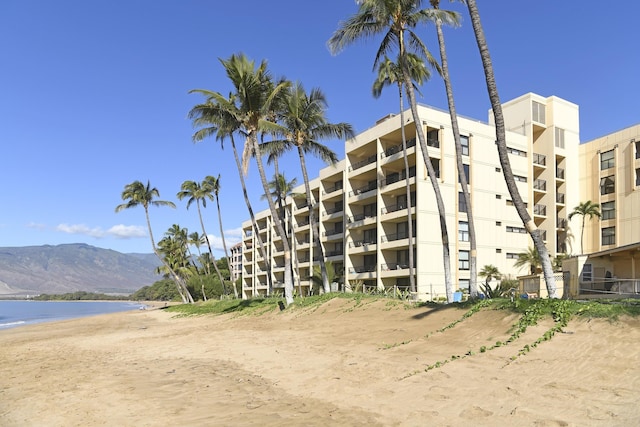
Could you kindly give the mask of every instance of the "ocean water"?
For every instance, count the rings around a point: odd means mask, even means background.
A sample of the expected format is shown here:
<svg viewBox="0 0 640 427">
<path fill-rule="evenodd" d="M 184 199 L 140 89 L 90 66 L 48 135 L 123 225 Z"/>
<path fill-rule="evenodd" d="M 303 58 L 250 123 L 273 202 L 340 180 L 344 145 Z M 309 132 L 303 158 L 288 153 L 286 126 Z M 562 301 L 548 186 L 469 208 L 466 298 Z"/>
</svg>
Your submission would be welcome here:
<svg viewBox="0 0 640 427">
<path fill-rule="evenodd" d="M 139 303 L 127 302 L 109 302 L 101 301 L 97 302 L 79 301 L 34 301 L 30 300 L 24 301 L 4 300 L 0 300 L 0 330 L 31 324 L 76 318 L 125 311 L 135 310 L 145 307 Z"/>
</svg>

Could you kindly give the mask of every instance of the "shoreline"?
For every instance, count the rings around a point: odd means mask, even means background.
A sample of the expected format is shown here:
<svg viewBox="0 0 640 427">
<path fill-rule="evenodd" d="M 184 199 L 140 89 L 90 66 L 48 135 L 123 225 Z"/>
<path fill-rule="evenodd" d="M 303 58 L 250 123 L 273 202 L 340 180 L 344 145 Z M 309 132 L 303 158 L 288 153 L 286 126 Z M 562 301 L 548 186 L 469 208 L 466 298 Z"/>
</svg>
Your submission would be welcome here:
<svg viewBox="0 0 640 427">
<path fill-rule="evenodd" d="M 541 336 L 551 323 L 532 327 L 514 344 L 466 357 L 425 373 L 426 366 L 507 337 L 514 318 L 508 312 L 481 312 L 443 332 L 436 332 L 462 316 L 464 310 L 390 307 L 381 302 L 356 305 L 352 302 L 332 300 L 319 307 L 247 316 L 231 315 L 180 317 L 159 309 L 120 312 L 9 329 L 0 333 L 0 360 L 11 361 L 0 365 L 0 425 L 15 426 L 181 425 L 190 426 L 225 425 L 310 426 L 339 425 L 447 425 L 454 426 L 535 425 L 603 426 L 640 424 L 640 368 L 640 319 L 622 319 L 615 325 L 603 320 L 573 321 L 563 333 L 514 361 L 510 359 L 523 345 Z"/>
</svg>

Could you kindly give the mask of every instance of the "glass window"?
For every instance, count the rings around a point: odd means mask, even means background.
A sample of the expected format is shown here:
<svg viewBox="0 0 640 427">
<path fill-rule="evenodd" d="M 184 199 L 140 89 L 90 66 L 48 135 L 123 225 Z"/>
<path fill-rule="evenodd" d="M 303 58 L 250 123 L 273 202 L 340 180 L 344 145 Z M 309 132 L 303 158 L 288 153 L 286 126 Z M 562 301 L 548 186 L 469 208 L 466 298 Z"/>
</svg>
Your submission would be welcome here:
<svg viewBox="0 0 640 427">
<path fill-rule="evenodd" d="M 527 178 L 523 176 L 514 175 L 514 180 L 518 182 L 527 182 Z"/>
<path fill-rule="evenodd" d="M 634 141 L 635 151 L 635 159 L 640 159 L 640 141 Z"/>
<path fill-rule="evenodd" d="M 468 279 L 459 279 L 459 282 L 458 289 L 463 290 L 468 290 L 470 285 L 470 280 Z"/>
<path fill-rule="evenodd" d="M 605 177 L 601 178 L 600 183 L 600 191 L 601 195 L 610 194 L 614 193 L 615 191 L 615 177 L 613 176 L 607 176 L 609 177 Z"/>
<path fill-rule="evenodd" d="M 459 241 L 461 241 L 465 242 L 469 241 L 469 223 L 465 221 L 459 221 L 458 225 L 458 229 Z"/>
<path fill-rule="evenodd" d="M 432 129 L 434 130 L 429 130 L 427 133 L 427 145 L 435 148 L 439 148 L 440 144 L 439 143 L 439 131 L 436 129 Z"/>
<path fill-rule="evenodd" d="M 465 195 L 461 192 L 459 192 L 459 206 L 458 208 L 459 212 L 467 212 L 467 209 L 464 196 Z"/>
<path fill-rule="evenodd" d="M 459 270 L 469 270 L 469 251 L 464 250 L 460 250 L 459 253 Z"/>
<path fill-rule="evenodd" d="M 584 264 L 583 267 L 581 275 L 582 277 L 582 281 L 585 282 L 591 282 L 592 280 L 592 264 Z"/>
<path fill-rule="evenodd" d="M 615 245 L 615 227 L 608 227 L 602 229 L 602 245 Z"/>
<path fill-rule="evenodd" d="M 635 170 L 635 186 L 640 186 L 640 168 L 639 168 Z"/>
<path fill-rule="evenodd" d="M 609 150 L 609 151 L 602 153 L 601 154 L 601 170 L 612 168 L 615 166 L 614 151 L 615 150 Z"/>
<path fill-rule="evenodd" d="M 559 148 L 565 148 L 565 129 L 555 127 L 555 146 Z"/>
<path fill-rule="evenodd" d="M 611 219 L 615 219 L 615 201 L 610 201 L 612 202 L 608 202 L 602 203 L 601 208 L 602 219 L 604 220 Z"/>
<path fill-rule="evenodd" d="M 469 154 L 469 137 L 467 136 L 461 135 L 460 137 L 460 141 L 462 148 L 462 155 L 464 155 L 468 156 Z"/>
<path fill-rule="evenodd" d="M 440 159 L 431 157 L 431 162 L 435 171 L 435 174 L 437 178 L 440 178 Z"/>
<path fill-rule="evenodd" d="M 463 168 L 464 174 L 466 178 L 467 184 L 470 184 L 470 166 L 467 164 L 463 164 Z M 458 183 L 460 183 L 460 178 L 458 175 Z"/>
<path fill-rule="evenodd" d="M 546 123 L 545 118 L 545 106 L 542 104 L 538 102 L 532 101 L 532 117 L 533 121 L 535 121 L 539 123 L 544 124 Z"/>
</svg>

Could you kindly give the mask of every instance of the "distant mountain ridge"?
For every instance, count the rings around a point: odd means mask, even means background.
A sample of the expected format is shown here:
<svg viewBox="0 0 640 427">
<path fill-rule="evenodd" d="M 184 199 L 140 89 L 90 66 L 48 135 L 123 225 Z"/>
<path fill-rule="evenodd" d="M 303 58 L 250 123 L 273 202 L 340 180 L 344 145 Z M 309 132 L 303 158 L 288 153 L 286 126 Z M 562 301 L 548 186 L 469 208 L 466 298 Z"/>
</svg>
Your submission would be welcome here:
<svg viewBox="0 0 640 427">
<path fill-rule="evenodd" d="M 154 254 L 125 254 L 112 250 L 99 248 L 85 244 L 63 244 L 54 246 L 0 247 L 0 296 L 19 295 L 56 294 L 80 291 L 103 293 L 126 294 L 132 293 L 144 286 L 153 284 L 162 277 L 154 272 L 160 262 Z"/>
</svg>

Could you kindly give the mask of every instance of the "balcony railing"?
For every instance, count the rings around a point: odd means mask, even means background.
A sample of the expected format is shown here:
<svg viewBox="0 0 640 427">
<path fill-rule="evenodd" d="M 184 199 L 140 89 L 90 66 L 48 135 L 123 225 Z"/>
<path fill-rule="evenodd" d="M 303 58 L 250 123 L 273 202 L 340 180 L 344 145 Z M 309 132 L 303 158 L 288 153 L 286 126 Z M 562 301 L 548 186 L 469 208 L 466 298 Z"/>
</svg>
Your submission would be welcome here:
<svg viewBox="0 0 640 427">
<path fill-rule="evenodd" d="M 362 213 L 360 214 L 356 214 L 348 218 L 349 222 L 354 222 L 369 218 L 376 218 L 377 215 L 374 213 Z"/>
<path fill-rule="evenodd" d="M 439 148 L 440 146 L 439 140 L 436 138 L 427 138 L 427 146 L 433 147 L 435 148 Z"/>
<path fill-rule="evenodd" d="M 556 178 L 564 180 L 565 178 L 565 170 L 561 168 L 556 168 Z"/>
<path fill-rule="evenodd" d="M 375 264 L 370 264 L 372 265 L 354 266 L 349 268 L 349 272 L 352 274 L 363 273 L 369 272 L 373 272 L 377 269 Z"/>
<path fill-rule="evenodd" d="M 408 269 L 409 265 L 408 264 L 396 263 L 392 263 L 388 264 L 382 264 L 381 266 L 381 270 L 384 271 L 395 270 Z"/>
<path fill-rule="evenodd" d="M 309 224 L 309 218 L 306 218 L 299 221 L 297 221 L 297 227 L 303 227 Z"/>
<path fill-rule="evenodd" d="M 546 166 L 546 156 L 541 154 L 534 153 L 533 156 L 533 163 L 537 165 L 544 166 Z"/>
<path fill-rule="evenodd" d="M 401 180 L 405 180 L 406 179 L 406 175 L 405 171 L 403 171 L 399 173 L 394 173 L 389 175 L 383 179 L 380 180 L 380 185 L 381 187 L 395 183 Z M 409 177 L 415 177 L 416 173 L 415 168 L 411 168 L 410 170 Z"/>
<path fill-rule="evenodd" d="M 376 161 L 377 156 L 376 155 L 372 155 L 349 166 L 349 171 L 353 171 L 372 163 Z"/>
<path fill-rule="evenodd" d="M 402 151 L 403 149 L 402 143 L 397 145 L 393 146 L 386 149 L 381 155 L 382 158 L 387 157 Z M 413 139 L 406 141 L 406 145 L 407 149 L 408 149 L 415 146 L 416 144 L 416 140 L 414 137 Z"/>
<path fill-rule="evenodd" d="M 344 254 L 344 250 L 342 249 L 340 249 L 338 250 L 329 251 L 325 254 L 327 258 L 328 257 L 339 256 Z"/>
<path fill-rule="evenodd" d="M 366 240 L 360 240 L 349 242 L 349 247 L 361 247 L 365 245 L 376 244 L 376 240 L 372 239 L 368 239 Z"/>
<path fill-rule="evenodd" d="M 546 191 L 546 180 L 540 179 L 536 179 L 533 186 L 535 190 L 544 191 Z"/>
<path fill-rule="evenodd" d="M 565 204 L 565 194 L 561 193 L 557 193 L 559 194 L 556 194 L 556 203 L 561 204 Z"/>
<path fill-rule="evenodd" d="M 396 233 L 388 234 L 381 236 L 381 242 L 388 242 L 395 241 L 408 238 L 408 234 L 407 232 L 404 232 L 400 233 Z"/>
<path fill-rule="evenodd" d="M 542 216 L 546 216 L 546 205 L 538 204 L 537 204 L 533 206 L 534 215 Z"/>
<path fill-rule="evenodd" d="M 567 227 L 567 220 L 563 218 L 557 218 L 557 228 L 561 228 L 563 229 Z"/>
<path fill-rule="evenodd" d="M 328 188 L 325 190 L 323 192 L 324 195 L 331 193 L 335 191 L 343 189 L 343 183 L 342 181 L 338 181 L 333 187 Z"/>
<path fill-rule="evenodd" d="M 362 187 L 354 189 L 354 190 L 349 193 L 350 196 L 356 195 L 360 195 L 365 193 L 376 189 L 377 187 L 377 182 L 372 182 Z"/>
<path fill-rule="evenodd" d="M 381 214 L 385 214 L 395 212 L 407 208 L 407 204 L 403 202 L 404 203 L 399 203 L 392 205 L 384 207 L 381 210 Z M 415 207 L 416 203 L 416 199 L 412 199 L 411 202 L 411 207 Z"/>
<path fill-rule="evenodd" d="M 341 229 L 337 229 L 333 230 L 328 230 L 323 232 L 323 236 L 326 237 L 328 237 L 336 235 L 343 233 L 343 230 Z"/>
<path fill-rule="evenodd" d="M 340 207 L 336 207 L 328 209 L 325 210 L 325 215 L 330 215 L 338 212 L 342 212 L 343 210 L 343 206 L 338 206 Z"/>
</svg>

